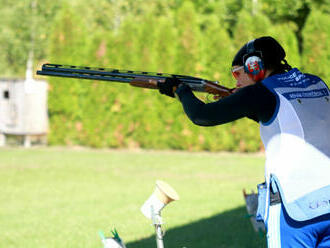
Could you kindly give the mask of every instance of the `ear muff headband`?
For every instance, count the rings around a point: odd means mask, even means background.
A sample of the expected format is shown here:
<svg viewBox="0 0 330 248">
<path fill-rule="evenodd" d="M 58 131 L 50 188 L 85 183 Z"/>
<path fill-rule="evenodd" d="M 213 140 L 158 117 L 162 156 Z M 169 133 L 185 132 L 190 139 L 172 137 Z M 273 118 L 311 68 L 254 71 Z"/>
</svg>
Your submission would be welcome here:
<svg viewBox="0 0 330 248">
<path fill-rule="evenodd" d="M 256 40 L 252 40 L 247 43 L 247 52 L 248 53 L 243 56 L 244 69 L 247 74 L 255 81 L 259 81 L 264 79 L 265 73 L 264 63 L 263 63 L 261 51 L 256 51 L 254 45 L 254 41 Z"/>
<path fill-rule="evenodd" d="M 255 52 L 254 43 L 255 40 L 252 40 L 248 42 L 247 45 L 247 55 L 251 54 Z"/>
</svg>

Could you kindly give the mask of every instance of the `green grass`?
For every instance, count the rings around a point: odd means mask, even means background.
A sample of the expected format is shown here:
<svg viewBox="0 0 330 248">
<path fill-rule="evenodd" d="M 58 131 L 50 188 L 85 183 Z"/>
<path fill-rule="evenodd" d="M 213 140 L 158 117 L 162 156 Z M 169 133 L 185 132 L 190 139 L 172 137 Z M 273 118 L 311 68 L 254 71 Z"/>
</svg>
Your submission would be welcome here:
<svg viewBox="0 0 330 248">
<path fill-rule="evenodd" d="M 254 232 L 246 214 L 242 189 L 255 189 L 257 184 L 263 180 L 263 169 L 264 157 L 260 155 L 228 154 L 222 153 L 190 153 L 186 152 L 126 151 L 50 148 L 19 149 L 8 148 L 0 150 L 0 248 L 18 247 L 31 248 L 62 248 L 81 247 L 92 248 L 103 247 L 97 233 L 102 229 L 107 235 L 114 226 L 129 248 L 147 248 L 156 247 L 153 228 L 150 221 L 143 216 L 139 209 L 152 192 L 157 179 L 164 180 L 174 187 L 180 196 L 180 200 L 169 204 L 162 213 L 166 231 L 164 242 L 166 248 L 239 247 L 265 247 L 265 241 Z"/>
</svg>

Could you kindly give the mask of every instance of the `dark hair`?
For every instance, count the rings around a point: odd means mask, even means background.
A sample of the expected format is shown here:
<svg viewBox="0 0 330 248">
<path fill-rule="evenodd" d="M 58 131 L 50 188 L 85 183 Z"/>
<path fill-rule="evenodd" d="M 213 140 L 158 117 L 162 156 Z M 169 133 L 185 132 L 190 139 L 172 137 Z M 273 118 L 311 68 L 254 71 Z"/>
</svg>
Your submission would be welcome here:
<svg viewBox="0 0 330 248">
<path fill-rule="evenodd" d="M 278 73 L 288 71 L 292 68 L 285 59 L 286 55 L 285 51 L 278 41 L 273 38 L 269 36 L 266 36 L 255 39 L 253 43 L 255 51 L 259 52 L 261 53 L 263 62 L 266 69 L 272 69 Z M 232 66 L 237 65 L 241 66 L 244 62 L 243 60 L 244 56 L 248 53 L 247 42 L 237 53 L 234 58 L 232 62 Z"/>
</svg>

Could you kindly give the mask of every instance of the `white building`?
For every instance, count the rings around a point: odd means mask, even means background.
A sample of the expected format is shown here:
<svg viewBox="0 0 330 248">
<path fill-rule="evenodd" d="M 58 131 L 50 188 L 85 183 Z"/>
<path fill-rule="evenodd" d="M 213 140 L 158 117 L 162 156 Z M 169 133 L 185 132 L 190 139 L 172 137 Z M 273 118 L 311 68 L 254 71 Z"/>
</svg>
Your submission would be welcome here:
<svg viewBox="0 0 330 248">
<path fill-rule="evenodd" d="M 0 79 L 0 146 L 4 146 L 6 142 L 6 135 L 16 135 L 24 137 L 24 146 L 31 146 L 31 137 L 36 136 L 42 136 L 46 140 L 48 129 L 47 97 L 48 85 L 46 81 L 40 80 L 34 80 L 32 76 L 32 69 L 28 67 L 26 74 L 26 79 Z"/>
</svg>

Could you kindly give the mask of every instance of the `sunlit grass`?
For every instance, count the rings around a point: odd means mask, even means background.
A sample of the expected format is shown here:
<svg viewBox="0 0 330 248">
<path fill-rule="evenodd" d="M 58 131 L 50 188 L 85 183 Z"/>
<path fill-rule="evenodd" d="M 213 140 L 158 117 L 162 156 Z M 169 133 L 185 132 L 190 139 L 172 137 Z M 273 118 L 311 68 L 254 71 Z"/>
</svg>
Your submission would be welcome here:
<svg viewBox="0 0 330 248">
<path fill-rule="evenodd" d="M 168 234 L 165 238 L 165 245 L 170 242 L 173 247 L 234 247 L 238 244 L 242 247 L 258 247 L 258 235 L 254 233 L 248 219 L 244 218 L 245 211 L 242 188 L 255 189 L 255 185 L 263 180 L 263 167 L 264 157 L 260 155 L 228 154 L 224 153 L 204 153 L 140 151 L 127 151 L 51 148 L 23 149 L 6 148 L 0 150 L 0 247 L 22 247 L 26 248 L 47 247 L 103 247 L 97 234 L 99 230 L 104 230 L 109 235 L 112 228 L 116 228 L 128 247 L 155 247 L 154 232 L 151 222 L 142 215 L 139 209 L 152 192 L 157 179 L 164 180 L 174 187 L 181 197 L 180 201 L 174 202 L 165 208 L 162 213 Z M 193 241 L 191 236 L 202 223 L 205 230 L 198 230 L 199 236 Z M 216 226 L 222 227 L 219 231 L 206 229 Z M 218 220 L 225 222 L 225 229 Z M 235 236 L 231 236 L 231 232 L 235 232 Z M 190 240 L 185 240 L 185 234 Z"/>
</svg>

